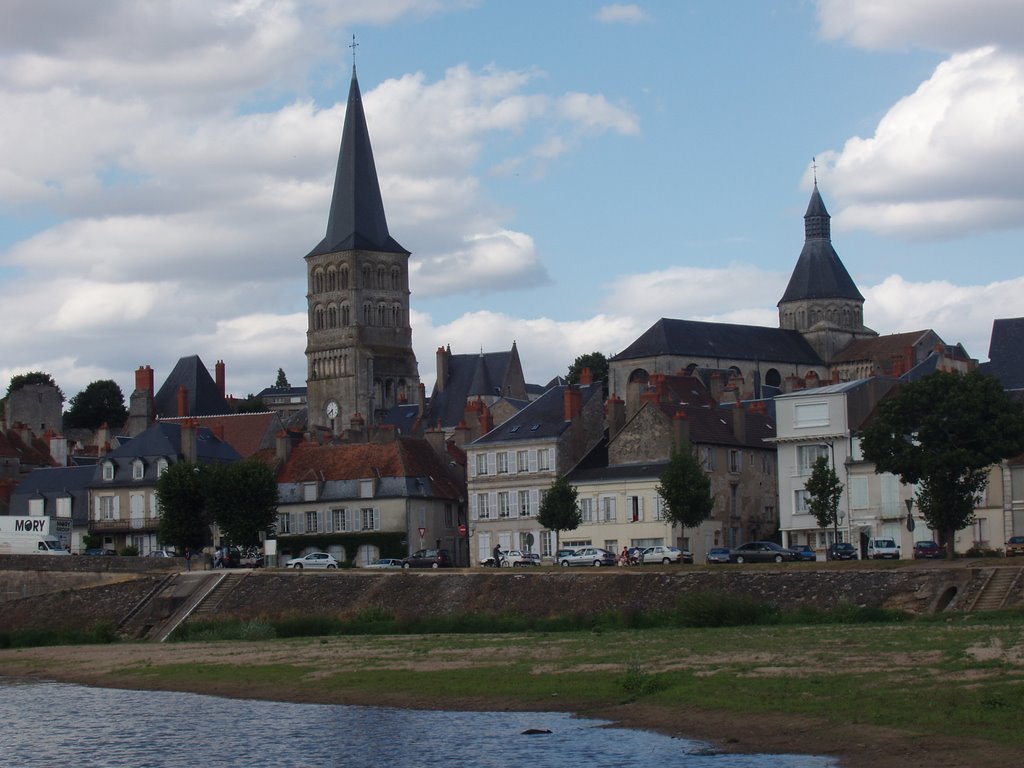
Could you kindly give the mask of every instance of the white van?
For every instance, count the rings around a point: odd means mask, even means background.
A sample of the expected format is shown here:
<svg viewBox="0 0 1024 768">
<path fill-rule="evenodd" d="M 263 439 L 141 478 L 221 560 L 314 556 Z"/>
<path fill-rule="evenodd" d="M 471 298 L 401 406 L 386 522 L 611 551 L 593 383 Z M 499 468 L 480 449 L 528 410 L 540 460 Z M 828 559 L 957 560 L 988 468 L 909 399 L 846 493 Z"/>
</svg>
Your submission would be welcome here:
<svg viewBox="0 0 1024 768">
<path fill-rule="evenodd" d="M 50 534 L 50 517 L 6 517 L 0 516 L 0 554 L 36 554 L 69 555 L 56 536 Z"/>
<path fill-rule="evenodd" d="M 867 550 L 867 559 L 900 559 L 901 555 L 900 548 L 893 539 L 883 538 L 869 540 Z"/>
</svg>

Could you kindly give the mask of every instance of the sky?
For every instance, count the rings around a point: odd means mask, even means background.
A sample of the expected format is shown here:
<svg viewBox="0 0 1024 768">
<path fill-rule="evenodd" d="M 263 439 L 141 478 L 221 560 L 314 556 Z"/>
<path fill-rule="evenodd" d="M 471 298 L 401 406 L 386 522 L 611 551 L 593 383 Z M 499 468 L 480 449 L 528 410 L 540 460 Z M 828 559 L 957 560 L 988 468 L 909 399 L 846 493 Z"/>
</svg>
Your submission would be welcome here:
<svg viewBox="0 0 1024 768">
<path fill-rule="evenodd" d="M 179 358 L 197 353 L 210 370 L 224 360 L 228 393 L 242 397 L 274 384 L 279 367 L 295 387 L 305 384 L 306 255 L 324 236 L 354 56 L 391 235 L 409 251 L 413 344 L 429 392 L 439 345 L 460 353 L 507 351 L 516 342 L 528 382 L 546 383 L 586 352 L 618 353 L 661 317 L 778 326 L 777 306 L 804 242 L 803 219 L 815 177 L 832 219 L 832 242 L 865 298 L 864 323 L 882 335 L 930 328 L 984 362 L 994 319 L 1024 316 L 1024 4 L 1017 0 L 665 0 L 611 4 L 581 0 L 172 0 L 0 0 L 0 361 L 0 383 L 28 370 L 49 372 L 69 399 L 97 379 L 114 379 L 129 396 L 138 366 L 151 365 L 158 387 Z"/>
</svg>

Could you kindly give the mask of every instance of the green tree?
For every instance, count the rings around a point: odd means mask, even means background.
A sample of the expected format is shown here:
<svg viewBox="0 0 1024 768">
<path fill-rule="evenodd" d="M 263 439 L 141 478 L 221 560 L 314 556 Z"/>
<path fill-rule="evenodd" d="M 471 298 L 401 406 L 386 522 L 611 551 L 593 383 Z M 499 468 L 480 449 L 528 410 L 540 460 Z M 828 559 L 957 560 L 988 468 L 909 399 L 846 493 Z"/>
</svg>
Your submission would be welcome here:
<svg viewBox="0 0 1024 768">
<path fill-rule="evenodd" d="M 233 544 L 243 547 L 259 544 L 261 534 L 272 533 L 277 519 L 278 489 L 273 473 L 267 465 L 256 460 L 250 459 L 229 464 L 205 467 L 206 479 L 207 509 L 211 520 L 216 523 L 225 537 Z"/>
<path fill-rule="evenodd" d="M 865 457 L 874 463 L 878 471 L 896 473 L 905 484 L 920 484 L 917 497 L 919 509 L 929 527 L 937 531 L 949 558 L 953 558 L 955 533 L 973 522 L 975 500 L 986 484 L 989 468 L 997 462 L 1024 452 L 1024 406 L 1008 397 L 997 379 L 975 372 L 967 374 L 937 372 L 901 387 L 880 404 L 877 417 L 861 434 L 861 446 Z"/>
<path fill-rule="evenodd" d="M 60 398 L 61 402 L 65 402 L 65 396 L 50 374 L 39 371 L 34 371 L 23 374 L 19 374 L 12 377 L 7 391 L 7 395 L 26 386 L 39 384 L 52 386 L 56 388 Z"/>
<path fill-rule="evenodd" d="M 603 396 L 607 397 L 608 391 L 609 364 L 606 356 L 600 352 L 591 352 L 577 357 L 569 367 L 566 376 L 567 383 L 578 385 L 582 372 L 585 368 L 590 370 L 593 381 L 603 381 Z"/>
<path fill-rule="evenodd" d="M 556 478 L 545 493 L 541 502 L 538 514 L 538 522 L 545 528 L 555 532 L 555 548 L 557 552 L 559 535 L 561 531 L 575 530 L 581 523 L 581 512 L 577 504 L 578 494 L 577 488 L 571 485 L 563 475 Z"/>
<path fill-rule="evenodd" d="M 694 451 L 689 448 L 673 450 L 668 468 L 661 475 L 656 490 L 665 503 L 665 517 L 685 527 L 694 527 L 709 518 L 714 506 L 710 480 L 704 471 Z"/>
<path fill-rule="evenodd" d="M 838 509 L 840 500 L 844 487 L 835 470 L 831 465 L 827 456 L 819 456 L 814 462 L 810 476 L 803 486 L 808 495 L 807 505 L 820 527 L 824 529 L 838 527 Z"/>
<path fill-rule="evenodd" d="M 183 553 L 186 549 L 201 549 L 210 539 L 209 522 L 206 512 L 205 497 L 202 474 L 205 468 L 188 462 L 178 462 L 168 467 L 161 475 L 157 483 L 157 498 L 160 510 L 160 519 L 158 529 L 158 538 L 161 543 L 170 544 Z"/>
<path fill-rule="evenodd" d="M 262 398 L 250 393 L 244 400 L 240 401 L 237 407 L 237 413 L 241 414 L 246 413 L 259 413 L 266 412 L 268 409 Z"/>
<path fill-rule="evenodd" d="M 113 380 L 96 380 L 70 399 L 68 411 L 64 414 L 64 425 L 69 428 L 96 429 L 105 423 L 116 427 L 125 424 L 128 418 L 128 414 L 122 390 Z"/>
<path fill-rule="evenodd" d="M 283 368 L 279 368 L 277 373 L 277 377 L 276 381 L 274 385 L 275 388 L 289 388 L 290 386 Z"/>
</svg>

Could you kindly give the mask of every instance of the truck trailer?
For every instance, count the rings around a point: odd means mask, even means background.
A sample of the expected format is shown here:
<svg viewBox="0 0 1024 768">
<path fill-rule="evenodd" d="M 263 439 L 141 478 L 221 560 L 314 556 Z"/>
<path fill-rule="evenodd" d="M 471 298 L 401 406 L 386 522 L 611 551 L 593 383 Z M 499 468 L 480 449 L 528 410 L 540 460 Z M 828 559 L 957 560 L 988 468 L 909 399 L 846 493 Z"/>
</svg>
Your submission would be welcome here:
<svg viewBox="0 0 1024 768">
<path fill-rule="evenodd" d="M 51 533 L 51 518 L 42 516 L 0 516 L 0 555 L 9 554 L 28 554 L 65 555 L 69 554 L 56 536 Z"/>
</svg>

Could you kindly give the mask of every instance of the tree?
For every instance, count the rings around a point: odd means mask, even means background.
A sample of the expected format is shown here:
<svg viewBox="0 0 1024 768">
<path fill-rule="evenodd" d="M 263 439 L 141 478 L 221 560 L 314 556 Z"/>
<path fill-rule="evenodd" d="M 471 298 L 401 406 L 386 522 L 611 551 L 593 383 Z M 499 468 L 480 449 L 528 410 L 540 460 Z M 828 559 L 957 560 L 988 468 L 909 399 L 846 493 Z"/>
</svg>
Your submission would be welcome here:
<svg viewBox="0 0 1024 768">
<path fill-rule="evenodd" d="M 837 530 L 838 526 L 838 509 L 843 487 L 835 470 L 831 465 L 827 456 L 819 456 L 814 462 L 811 474 L 803 487 L 808 494 L 807 505 L 820 527 L 824 529 L 831 527 Z"/>
<path fill-rule="evenodd" d="M 69 400 L 69 407 L 64 416 L 64 425 L 69 428 L 81 428 L 95 430 L 103 424 L 118 426 L 124 425 L 128 418 L 128 413 L 122 391 L 113 380 L 96 380 Z"/>
<path fill-rule="evenodd" d="M 708 519 L 713 509 L 714 501 L 710 491 L 711 487 L 710 479 L 705 473 L 693 449 L 684 448 L 673 450 L 668 468 L 661 475 L 656 490 L 665 503 L 665 517 L 685 527 L 694 527 Z"/>
<path fill-rule="evenodd" d="M 584 368 L 590 369 L 593 381 L 602 381 L 604 397 L 608 396 L 608 381 L 609 367 L 607 357 L 601 352 L 591 352 L 577 357 L 569 367 L 566 377 L 566 381 L 571 384 L 578 384 Z"/>
<path fill-rule="evenodd" d="M 34 371 L 23 374 L 19 374 L 12 377 L 6 394 L 9 396 L 12 392 L 16 391 L 26 386 L 42 384 L 52 386 L 56 388 L 62 403 L 66 400 L 64 394 L 59 388 L 50 374 L 38 371 Z"/>
<path fill-rule="evenodd" d="M 262 398 L 250 393 L 245 399 L 239 402 L 236 412 L 240 414 L 249 413 L 262 413 L 267 411 L 268 409 Z"/>
<path fill-rule="evenodd" d="M 577 504 L 578 492 L 577 488 L 571 485 L 563 475 L 554 480 L 552 484 L 544 494 L 538 514 L 538 521 L 543 527 L 555 532 L 555 549 L 557 552 L 559 532 L 574 530 L 580 525 L 582 518 L 581 512 Z"/>
<path fill-rule="evenodd" d="M 272 531 L 277 519 L 278 489 L 273 473 L 267 465 L 252 459 L 229 464 L 204 467 L 207 477 L 204 484 L 207 496 L 207 509 L 211 520 L 216 523 L 227 540 L 243 548 L 260 543 L 260 535 Z"/>
<path fill-rule="evenodd" d="M 973 521 L 975 500 L 985 486 L 990 465 L 1024 452 L 1024 407 L 1007 396 L 997 379 L 975 372 L 967 374 L 937 372 L 902 387 L 880 404 L 877 417 L 861 434 L 861 446 L 865 457 L 874 463 L 878 471 L 896 473 L 905 484 L 919 484 L 917 499 L 920 512 L 930 528 L 937 531 L 950 559 L 954 557 L 954 535 Z"/>
<path fill-rule="evenodd" d="M 209 541 L 210 535 L 201 475 L 205 468 L 188 462 L 178 462 L 170 466 L 161 474 L 157 483 L 157 498 L 160 510 L 158 538 L 161 543 L 170 544 L 182 552 L 188 549 L 200 549 Z"/>
<path fill-rule="evenodd" d="M 283 368 L 279 368 L 277 374 L 277 378 L 273 388 L 289 388 L 290 386 Z"/>
</svg>

